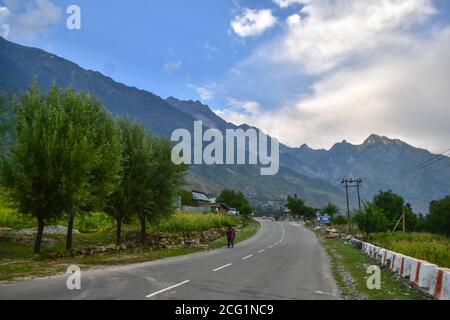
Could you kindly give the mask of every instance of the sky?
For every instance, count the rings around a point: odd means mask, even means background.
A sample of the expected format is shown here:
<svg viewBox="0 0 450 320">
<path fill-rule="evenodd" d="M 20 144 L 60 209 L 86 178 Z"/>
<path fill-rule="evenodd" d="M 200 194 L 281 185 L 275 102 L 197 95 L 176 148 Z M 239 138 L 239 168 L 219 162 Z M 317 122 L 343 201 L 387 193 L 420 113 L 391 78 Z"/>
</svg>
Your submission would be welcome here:
<svg viewBox="0 0 450 320">
<path fill-rule="evenodd" d="M 327 148 L 344 139 L 355 144 L 361 143 L 372 133 L 400 139 L 438 153 L 450 148 L 450 0 L 141 0 L 27 0 L 0 0 L 0 35 L 14 42 L 43 49 L 75 62 L 84 68 L 99 71 L 122 83 L 150 91 L 163 97 L 173 96 L 182 99 L 200 100 L 225 119 L 236 124 L 246 123 L 267 130 L 279 130 L 280 141 L 294 148 L 305 143 L 314 148 Z M 67 29 L 67 7 L 77 4 L 81 13 L 81 29 Z"/>
</svg>

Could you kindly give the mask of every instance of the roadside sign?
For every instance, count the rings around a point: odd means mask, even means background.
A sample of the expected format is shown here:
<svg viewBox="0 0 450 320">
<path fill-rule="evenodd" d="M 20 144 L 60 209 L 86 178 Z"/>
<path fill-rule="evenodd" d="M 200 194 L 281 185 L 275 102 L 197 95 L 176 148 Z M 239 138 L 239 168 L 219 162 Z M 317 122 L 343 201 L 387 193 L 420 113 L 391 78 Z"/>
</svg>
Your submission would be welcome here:
<svg viewBox="0 0 450 320">
<path fill-rule="evenodd" d="M 320 222 L 324 224 L 331 224 L 331 217 L 328 215 L 320 215 L 319 218 Z"/>
</svg>

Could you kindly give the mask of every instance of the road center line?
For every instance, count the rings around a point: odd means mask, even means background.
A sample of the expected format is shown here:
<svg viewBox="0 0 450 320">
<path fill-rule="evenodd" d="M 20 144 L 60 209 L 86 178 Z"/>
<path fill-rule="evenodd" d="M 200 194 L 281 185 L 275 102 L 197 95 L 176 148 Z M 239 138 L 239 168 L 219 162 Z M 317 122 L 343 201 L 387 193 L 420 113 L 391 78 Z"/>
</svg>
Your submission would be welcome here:
<svg viewBox="0 0 450 320">
<path fill-rule="evenodd" d="M 242 259 L 242 260 L 246 260 L 254 256 L 252 255 L 254 254 L 252 254 L 247 256 L 243 258 Z"/>
<path fill-rule="evenodd" d="M 232 264 L 233 263 L 229 263 L 229 264 L 222 266 L 213 270 L 213 272 L 216 272 L 227 267 L 231 266 Z"/>
<path fill-rule="evenodd" d="M 272 245 L 267 248 L 269 249 L 273 248 L 273 245 Z"/>
<path fill-rule="evenodd" d="M 258 253 L 262 253 L 266 250 L 265 249 L 261 249 L 263 250 L 258 251 Z"/>
<path fill-rule="evenodd" d="M 150 298 L 157 295 L 170 290 L 183 285 L 191 281 L 189 280 L 185 280 L 187 281 L 184 281 L 169 287 L 158 291 L 153 293 L 146 296 L 146 298 Z"/>
</svg>

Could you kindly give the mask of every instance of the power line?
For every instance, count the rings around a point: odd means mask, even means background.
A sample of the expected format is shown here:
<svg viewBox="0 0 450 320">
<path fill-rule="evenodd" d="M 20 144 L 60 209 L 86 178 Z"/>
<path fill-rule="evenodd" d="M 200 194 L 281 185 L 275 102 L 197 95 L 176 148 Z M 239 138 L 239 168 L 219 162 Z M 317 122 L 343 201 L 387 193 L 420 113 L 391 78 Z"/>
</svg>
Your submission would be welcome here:
<svg viewBox="0 0 450 320">
<path fill-rule="evenodd" d="M 434 164 L 444 159 L 448 158 L 446 154 L 450 149 L 449 149 L 438 155 L 436 155 L 427 161 L 419 165 L 417 165 L 413 168 L 415 169 L 411 169 L 404 175 L 406 176 L 422 170 L 429 167 Z"/>
<path fill-rule="evenodd" d="M 446 170 L 444 169 L 450 168 L 450 164 L 446 165 L 444 167 L 438 168 L 434 170 L 426 172 L 428 174 L 436 172 Z"/>
<path fill-rule="evenodd" d="M 434 155 L 429 159 L 425 161 L 420 163 L 413 167 L 406 171 L 412 171 L 422 166 L 427 164 L 431 161 L 444 155 L 448 152 L 450 151 L 450 149 L 448 149 L 443 152 L 439 154 L 435 155 Z"/>
<path fill-rule="evenodd" d="M 427 160 L 416 165 L 410 169 L 405 172 L 407 173 L 401 174 L 400 174 L 396 180 L 394 180 L 395 183 L 391 185 L 391 189 L 397 186 L 401 183 L 402 179 L 414 174 L 418 173 L 427 168 L 442 160 L 447 158 L 448 160 L 448 156 L 445 154 L 450 151 L 450 147 L 442 153 L 437 155 L 432 156 L 431 158 Z M 435 171 L 431 171 L 430 173 L 434 172 Z"/>
</svg>

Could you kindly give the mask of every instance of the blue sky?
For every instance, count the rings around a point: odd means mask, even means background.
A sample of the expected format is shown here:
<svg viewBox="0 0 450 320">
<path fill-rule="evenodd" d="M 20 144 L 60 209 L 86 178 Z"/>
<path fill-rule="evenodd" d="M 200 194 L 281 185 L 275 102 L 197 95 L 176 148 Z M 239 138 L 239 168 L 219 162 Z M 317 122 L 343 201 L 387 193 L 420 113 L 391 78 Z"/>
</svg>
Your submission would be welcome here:
<svg viewBox="0 0 450 320">
<path fill-rule="evenodd" d="M 446 80 L 448 66 L 442 60 L 449 52 L 450 1 L 444 0 L 340 0 L 190 0 L 127 0 L 60 0 L 0 0 L 0 34 L 15 42 L 44 49 L 75 62 L 84 68 L 100 71 L 123 83 L 153 92 L 163 97 L 173 96 L 184 99 L 199 99 L 208 104 L 221 116 L 236 123 L 247 123 L 269 129 L 280 129 L 280 140 L 293 146 L 306 142 L 316 148 L 328 148 L 335 142 L 344 139 L 357 144 L 373 132 L 399 138 L 419 146 L 425 146 L 437 151 L 446 147 L 450 131 L 442 119 L 448 116 L 448 90 L 440 87 Z M 81 30 L 67 30 L 65 9 L 73 3 L 81 8 Z M 424 108 L 432 110 L 429 120 L 423 117 Z M 348 127 L 347 120 L 358 124 Z"/>
</svg>

